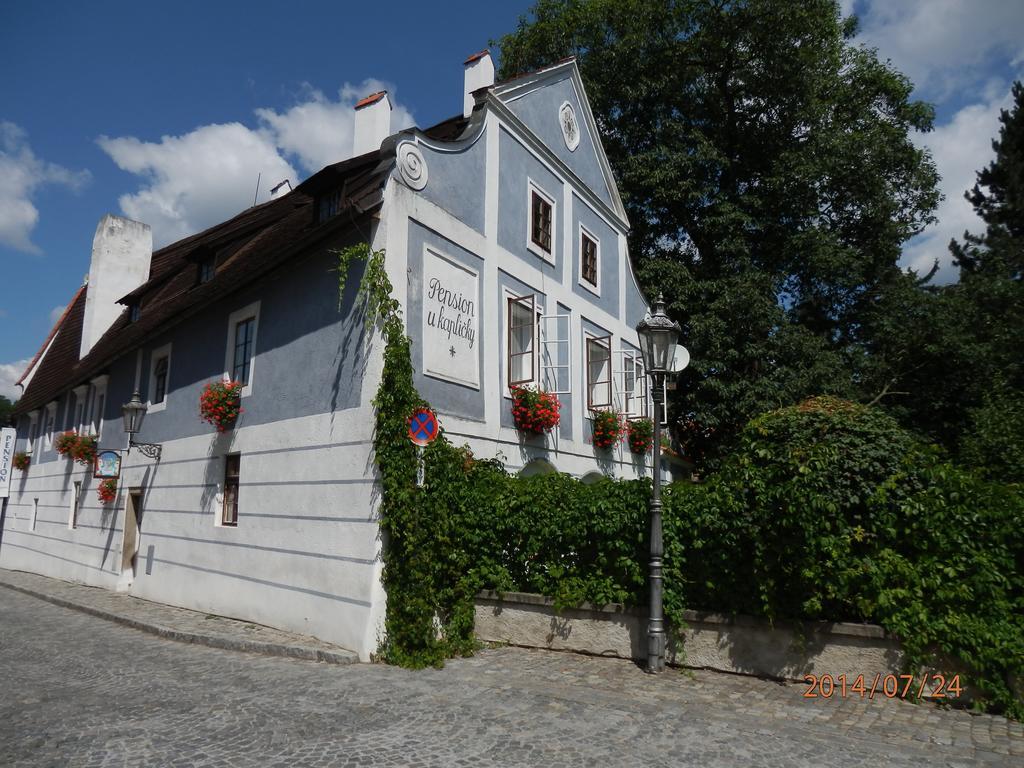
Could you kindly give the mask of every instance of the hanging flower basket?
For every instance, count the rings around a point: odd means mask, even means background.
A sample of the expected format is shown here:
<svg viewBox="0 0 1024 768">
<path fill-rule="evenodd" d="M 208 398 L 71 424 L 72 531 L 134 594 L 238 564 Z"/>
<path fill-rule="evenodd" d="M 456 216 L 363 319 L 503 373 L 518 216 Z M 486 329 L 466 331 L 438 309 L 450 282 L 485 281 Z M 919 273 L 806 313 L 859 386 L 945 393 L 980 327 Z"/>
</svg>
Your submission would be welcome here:
<svg viewBox="0 0 1024 768">
<path fill-rule="evenodd" d="M 76 430 L 70 430 L 62 433 L 55 438 L 54 445 L 55 450 L 59 455 L 71 458 L 73 454 L 73 450 L 79 438 Z"/>
<path fill-rule="evenodd" d="M 99 501 L 104 504 L 108 504 L 116 498 L 117 492 L 117 480 L 113 478 L 109 478 L 102 481 L 97 488 L 97 493 Z"/>
<path fill-rule="evenodd" d="M 245 410 L 241 408 L 240 402 L 243 383 L 236 381 L 227 382 L 221 381 L 215 381 L 207 384 L 200 397 L 200 415 L 202 420 L 214 425 L 219 433 L 233 428 L 239 415 Z"/>
<path fill-rule="evenodd" d="M 627 440 L 631 451 L 635 454 L 645 454 L 650 451 L 653 445 L 653 423 L 650 419 L 643 418 L 627 421 Z"/>
<path fill-rule="evenodd" d="M 70 450 L 70 454 L 73 459 L 84 466 L 92 466 L 97 452 L 97 442 L 95 436 L 82 435 L 77 437 Z"/>
<path fill-rule="evenodd" d="M 537 391 L 523 387 L 515 386 L 510 389 L 512 397 L 512 412 L 516 427 L 521 432 L 539 435 L 549 431 L 559 424 L 560 417 L 559 412 L 561 404 L 554 394 L 543 391 Z"/>
<path fill-rule="evenodd" d="M 16 452 L 12 459 L 12 464 L 14 468 L 22 471 L 26 471 L 30 465 L 31 459 L 27 453 L 23 452 Z"/>
<path fill-rule="evenodd" d="M 621 439 L 624 429 L 621 414 L 613 409 L 593 412 L 593 443 L 597 448 L 605 450 L 610 448 Z"/>
</svg>

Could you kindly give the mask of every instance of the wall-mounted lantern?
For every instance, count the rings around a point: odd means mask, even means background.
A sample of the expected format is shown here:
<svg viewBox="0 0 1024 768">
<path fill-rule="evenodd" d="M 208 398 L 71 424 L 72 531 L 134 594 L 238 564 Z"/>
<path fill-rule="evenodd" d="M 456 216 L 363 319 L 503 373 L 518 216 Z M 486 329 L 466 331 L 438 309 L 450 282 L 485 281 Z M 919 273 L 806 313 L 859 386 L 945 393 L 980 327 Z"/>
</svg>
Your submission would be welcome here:
<svg viewBox="0 0 1024 768">
<path fill-rule="evenodd" d="M 138 449 L 143 455 L 156 460 L 160 460 L 162 446 L 158 444 L 135 442 L 134 437 L 141 429 L 147 409 L 146 405 L 141 401 L 140 393 L 136 390 L 133 394 L 131 400 L 122 406 L 124 429 L 129 436 L 128 453 L 133 447 Z"/>
</svg>

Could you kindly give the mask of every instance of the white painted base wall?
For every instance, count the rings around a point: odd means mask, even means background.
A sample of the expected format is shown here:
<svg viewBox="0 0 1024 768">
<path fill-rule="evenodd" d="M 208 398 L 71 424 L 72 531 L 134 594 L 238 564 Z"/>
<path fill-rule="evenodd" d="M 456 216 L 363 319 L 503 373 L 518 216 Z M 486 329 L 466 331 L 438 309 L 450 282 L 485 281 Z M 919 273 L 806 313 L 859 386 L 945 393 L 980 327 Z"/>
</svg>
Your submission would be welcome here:
<svg viewBox="0 0 1024 768">
<path fill-rule="evenodd" d="M 113 590 L 119 587 L 142 598 L 309 634 L 356 651 L 363 661 L 375 650 L 384 610 L 384 594 L 380 584 L 380 538 L 376 515 L 376 469 L 372 461 L 371 412 L 364 408 L 249 427 L 244 426 L 244 416 L 235 430 L 165 443 L 158 463 L 133 452 L 126 458 L 115 502 L 100 505 L 91 472 L 67 459 L 34 465 L 15 476 L 0 546 L 0 567 L 22 570 Z M 138 486 L 143 489 L 139 550 L 133 575 L 120 572 L 127 491 Z M 224 453 L 242 452 L 238 527 L 220 526 Z M 84 483 L 76 528 L 67 527 L 74 480 Z M 39 498 L 38 516 L 32 531 L 33 500 Z"/>
</svg>

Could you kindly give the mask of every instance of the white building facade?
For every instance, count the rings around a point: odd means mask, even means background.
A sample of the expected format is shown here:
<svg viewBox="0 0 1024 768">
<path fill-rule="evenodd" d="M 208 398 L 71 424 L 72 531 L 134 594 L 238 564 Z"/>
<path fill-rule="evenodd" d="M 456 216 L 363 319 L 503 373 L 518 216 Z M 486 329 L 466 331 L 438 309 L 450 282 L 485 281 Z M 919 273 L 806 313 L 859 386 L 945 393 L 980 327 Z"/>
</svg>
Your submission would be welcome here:
<svg viewBox="0 0 1024 768">
<path fill-rule="evenodd" d="M 386 598 L 380 584 L 381 544 L 376 516 L 379 489 L 372 451 L 373 401 L 382 369 L 382 339 L 366 330 L 356 292 L 361 269 L 354 266 L 339 302 L 335 250 L 361 241 L 386 253 L 386 267 L 408 327 L 417 389 L 436 411 L 449 439 L 483 458 L 499 457 L 510 471 L 560 471 L 585 479 L 605 475 L 630 478 L 650 472 L 650 456 L 633 456 L 625 444 L 603 451 L 591 443 L 592 413 L 611 407 L 631 417 L 648 417 L 651 408 L 634 328 L 648 309 L 632 271 L 626 241 L 629 226 L 574 61 L 494 85 L 491 58 L 485 51 L 467 59 L 463 114 L 429 129 L 391 133 L 389 97 L 375 93 L 356 107 L 356 158 L 325 168 L 292 190 L 204 232 L 153 252 L 147 226 L 108 215 L 97 228 L 88 283 L 78 292 L 21 381 L 25 392 L 17 407 L 17 450 L 31 454 L 29 469 L 15 472 L 2 523 L 0 565 L 127 592 L 145 598 L 302 632 L 351 648 L 367 660 L 377 647 Z M 139 441 L 161 444 L 160 460 L 125 451 L 116 500 L 101 505 L 93 471 L 55 452 L 56 436 L 67 430 L 96 435 L 100 449 L 123 450 L 127 445 L 119 408 L 137 391 L 148 408 Z M 524 436 L 515 428 L 509 391 L 515 385 L 556 392 L 562 404 L 560 424 L 546 436 Z M 225 377 L 243 381 L 241 418 L 221 434 L 199 420 L 199 396 L 208 383 Z"/>
</svg>

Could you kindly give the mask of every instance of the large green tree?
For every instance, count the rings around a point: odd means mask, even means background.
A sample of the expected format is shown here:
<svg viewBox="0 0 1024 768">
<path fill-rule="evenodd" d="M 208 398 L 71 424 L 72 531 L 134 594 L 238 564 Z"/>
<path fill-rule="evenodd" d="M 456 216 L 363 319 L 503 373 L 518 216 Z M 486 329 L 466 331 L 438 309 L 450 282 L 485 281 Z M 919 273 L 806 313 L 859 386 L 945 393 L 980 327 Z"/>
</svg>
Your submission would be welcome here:
<svg viewBox="0 0 1024 768">
<path fill-rule="evenodd" d="M 993 143 L 996 158 L 977 174 L 977 184 L 965 194 L 986 226 L 981 234 L 965 233 L 963 240 L 949 243 L 961 277 L 957 283 L 940 287 L 921 286 L 910 275 L 890 282 L 864 314 L 864 376 L 895 395 L 885 404 L 903 422 L 939 442 L 989 476 L 1024 482 L 1024 239 L 1024 89 L 1019 82 L 1013 86 L 1013 107 L 1002 112 L 1000 133 Z"/>
<path fill-rule="evenodd" d="M 852 44 L 856 20 L 843 18 L 834 0 L 540 0 L 515 31 L 500 40 L 502 74 L 509 75 L 575 55 L 632 223 L 631 250 L 649 294 L 664 289 L 671 312 L 681 321 L 694 364 L 681 377 L 673 405 L 678 431 L 690 451 L 713 462 L 751 416 L 823 391 L 869 399 L 884 376 L 867 368 L 862 317 L 889 285 L 904 280 L 897 266 L 903 243 L 929 222 L 938 197 L 936 171 L 927 153 L 910 142 L 909 132 L 932 127 L 932 107 L 911 99 L 911 83 L 869 49 Z"/>
</svg>

